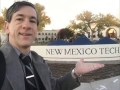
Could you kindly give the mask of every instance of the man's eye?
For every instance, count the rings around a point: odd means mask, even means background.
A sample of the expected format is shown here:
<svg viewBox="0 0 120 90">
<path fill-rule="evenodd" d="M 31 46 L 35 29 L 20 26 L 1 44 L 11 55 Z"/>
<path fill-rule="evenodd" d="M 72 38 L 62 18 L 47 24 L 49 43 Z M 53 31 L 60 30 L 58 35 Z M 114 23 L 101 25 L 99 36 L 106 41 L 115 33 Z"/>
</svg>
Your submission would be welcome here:
<svg viewBox="0 0 120 90">
<path fill-rule="evenodd" d="M 34 23 L 38 23 L 34 20 L 30 20 L 30 22 Z"/>
<path fill-rule="evenodd" d="M 18 18 L 15 20 L 22 21 L 24 20 L 22 18 Z"/>
</svg>

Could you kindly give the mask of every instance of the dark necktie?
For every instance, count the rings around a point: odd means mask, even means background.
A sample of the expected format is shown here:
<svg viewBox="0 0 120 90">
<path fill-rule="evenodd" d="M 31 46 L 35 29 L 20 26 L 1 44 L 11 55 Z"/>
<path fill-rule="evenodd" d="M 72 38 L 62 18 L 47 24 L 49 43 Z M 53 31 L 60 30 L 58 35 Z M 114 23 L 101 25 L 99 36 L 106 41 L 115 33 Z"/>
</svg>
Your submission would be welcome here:
<svg viewBox="0 0 120 90">
<path fill-rule="evenodd" d="M 35 78 L 32 65 L 31 64 L 31 60 L 29 56 L 25 56 L 22 54 L 20 54 L 20 58 L 25 67 L 25 85 L 26 83 L 25 87 L 26 85 L 26 90 L 37 90 L 35 80 Z"/>
</svg>

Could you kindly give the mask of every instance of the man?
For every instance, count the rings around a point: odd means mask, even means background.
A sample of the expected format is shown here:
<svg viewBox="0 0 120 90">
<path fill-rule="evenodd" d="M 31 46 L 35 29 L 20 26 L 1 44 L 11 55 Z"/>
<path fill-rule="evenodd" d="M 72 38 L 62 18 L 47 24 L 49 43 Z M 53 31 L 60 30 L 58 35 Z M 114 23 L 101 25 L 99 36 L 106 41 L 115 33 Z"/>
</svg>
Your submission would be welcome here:
<svg viewBox="0 0 120 90">
<path fill-rule="evenodd" d="M 77 78 L 81 75 L 89 72 L 103 67 L 104 65 L 102 64 L 84 63 L 83 59 L 78 62 L 77 63 L 74 69 L 64 76 L 60 78 L 55 79 L 57 78 L 52 77 L 52 75 L 47 65 L 41 56 L 40 56 L 36 53 L 32 51 L 30 51 L 30 47 L 36 36 L 37 32 L 37 26 L 39 23 L 38 16 L 36 11 L 34 5 L 29 2 L 23 1 L 18 1 L 20 2 L 16 2 L 8 9 L 6 14 L 5 31 L 8 35 L 8 43 L 7 43 L 1 47 L 1 51 L 2 51 L 5 57 L 6 65 L 6 73 L 3 85 L 1 89 L 2 90 L 72 90 L 78 86 L 80 85 L 79 78 Z M 29 60 L 33 64 L 29 63 L 30 66 L 25 65 L 23 61 L 25 61 L 26 60 L 22 60 L 28 55 L 30 57 Z M 28 75 L 28 72 L 33 74 L 29 75 Z M 28 60 L 27 58 L 26 62 Z M 30 67 L 29 68 L 29 69 L 26 68 Z M 29 70 L 31 71 L 26 71 Z M 32 67 L 32 71 L 31 69 Z"/>
</svg>

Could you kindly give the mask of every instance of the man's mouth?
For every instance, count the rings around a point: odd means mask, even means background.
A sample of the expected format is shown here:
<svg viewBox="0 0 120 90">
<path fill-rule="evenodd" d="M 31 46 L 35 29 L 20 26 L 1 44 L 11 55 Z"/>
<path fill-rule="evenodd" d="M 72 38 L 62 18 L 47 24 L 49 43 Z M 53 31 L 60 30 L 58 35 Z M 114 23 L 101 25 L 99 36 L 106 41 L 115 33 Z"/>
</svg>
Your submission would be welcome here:
<svg viewBox="0 0 120 90">
<path fill-rule="evenodd" d="M 33 34 L 27 33 L 20 33 L 19 31 L 19 35 L 26 36 L 31 36 Z"/>
</svg>

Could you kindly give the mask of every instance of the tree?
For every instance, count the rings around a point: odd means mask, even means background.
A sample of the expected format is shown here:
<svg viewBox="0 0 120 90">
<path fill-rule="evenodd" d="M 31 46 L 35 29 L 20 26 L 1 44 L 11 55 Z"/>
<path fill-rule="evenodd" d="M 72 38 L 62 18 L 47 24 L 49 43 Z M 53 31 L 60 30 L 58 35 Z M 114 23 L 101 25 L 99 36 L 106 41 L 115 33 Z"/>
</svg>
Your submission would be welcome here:
<svg viewBox="0 0 120 90">
<path fill-rule="evenodd" d="M 51 23 L 50 19 L 46 14 L 44 10 L 45 9 L 44 6 L 43 6 L 38 3 L 37 4 L 36 2 L 35 7 L 38 13 L 39 19 L 40 22 L 38 26 L 38 30 L 43 30 L 46 24 L 50 24 Z"/>
<path fill-rule="evenodd" d="M 63 40 L 67 39 L 67 40 L 71 38 L 72 36 L 73 38 L 74 33 L 75 32 L 68 28 L 63 28 L 61 29 L 60 29 L 57 35 L 57 39 L 63 39 Z"/>
<path fill-rule="evenodd" d="M 5 18 L 6 13 L 7 9 L 5 7 L 3 11 L 2 9 L 2 16 L 0 16 L 0 30 L 2 30 L 4 28 Z"/>
<path fill-rule="evenodd" d="M 116 18 L 112 15 L 110 14 L 106 14 L 108 15 L 104 16 L 103 20 L 104 18 L 104 26 L 108 27 L 112 26 L 115 26 L 120 27 L 120 20 Z"/>
<path fill-rule="evenodd" d="M 1 15 L 0 17 L 0 30 L 2 30 L 4 26 L 4 19 Z"/>
<path fill-rule="evenodd" d="M 91 39 L 93 39 L 93 35 L 97 30 L 98 32 L 99 34 L 103 29 L 104 31 L 105 27 L 115 26 L 119 27 L 120 25 L 120 20 L 119 20 L 115 17 L 110 14 L 105 15 L 101 14 L 95 15 L 91 13 L 93 12 L 85 11 L 84 12 L 79 14 L 79 15 L 76 16 L 76 19 L 71 21 L 69 27 L 74 30 L 79 29 L 79 30 L 87 33 L 91 32 Z"/>
<path fill-rule="evenodd" d="M 44 6 L 43 6 L 38 3 L 36 3 L 35 6 L 36 10 L 38 13 L 39 20 L 40 22 L 38 26 L 38 30 L 43 30 L 44 29 L 46 24 L 50 24 L 51 22 L 50 18 L 48 17 L 50 16 L 47 16 L 44 10 L 45 10 Z M 6 20 L 5 19 L 7 8 L 4 8 L 2 11 L 2 15 L 0 19 L 0 24 L 0 29 L 4 28 L 3 27 L 4 22 L 3 24 L 3 22 Z M 1 21 L 1 20 L 5 20 L 3 21 Z"/>
<path fill-rule="evenodd" d="M 5 21 L 6 19 L 6 14 L 7 8 L 4 8 L 2 11 L 2 15 L 4 19 Z"/>
<path fill-rule="evenodd" d="M 91 26 L 95 23 L 96 20 L 95 15 L 88 11 L 84 11 L 84 12 L 76 16 L 76 20 L 74 20 L 70 22 L 70 25 L 68 26 L 74 30 L 77 29 L 79 29 L 82 34 L 85 32 L 88 33 L 91 31 L 92 35 L 93 34 L 95 30 L 96 29 Z M 71 22 L 75 22 L 73 23 L 71 23 Z M 77 28 L 74 28 L 75 27 Z"/>
</svg>

